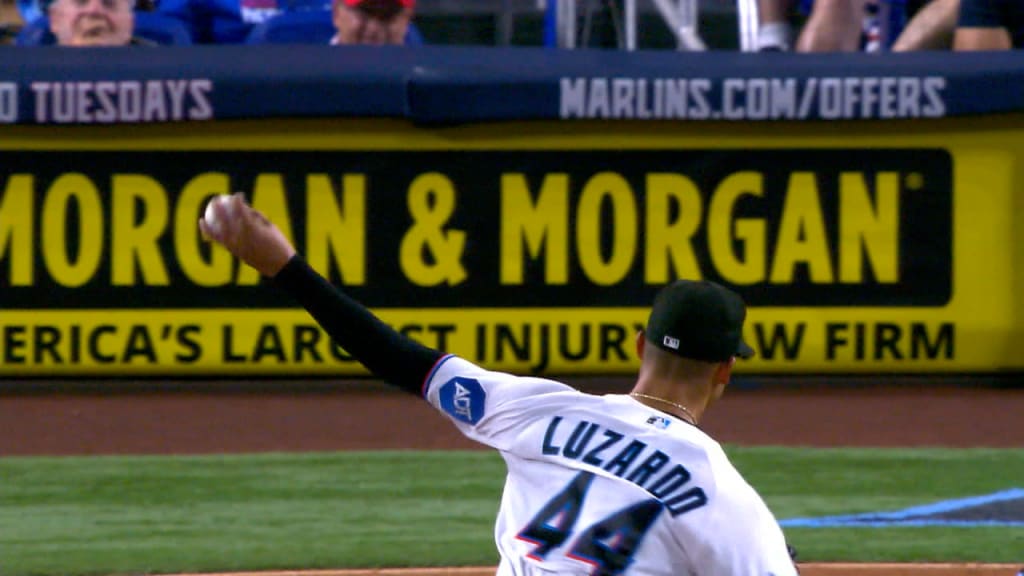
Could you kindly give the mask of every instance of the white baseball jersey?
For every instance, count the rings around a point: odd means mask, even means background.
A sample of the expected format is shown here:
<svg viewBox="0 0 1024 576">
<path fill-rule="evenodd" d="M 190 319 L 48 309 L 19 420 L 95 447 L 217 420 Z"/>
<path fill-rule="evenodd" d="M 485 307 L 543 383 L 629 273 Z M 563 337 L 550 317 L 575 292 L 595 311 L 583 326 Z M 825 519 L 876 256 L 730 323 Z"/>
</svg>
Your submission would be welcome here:
<svg viewBox="0 0 1024 576">
<path fill-rule="evenodd" d="M 758 494 L 730 463 L 719 444 L 694 426 L 639 403 L 627 395 L 589 395 L 548 379 L 521 377 L 486 370 L 459 357 L 447 356 L 438 363 L 424 384 L 424 397 L 450 418 L 467 437 L 500 450 L 509 470 L 494 533 L 501 560 L 497 576 L 553 575 L 698 576 L 791 576 L 796 574 L 779 525 Z"/>
</svg>

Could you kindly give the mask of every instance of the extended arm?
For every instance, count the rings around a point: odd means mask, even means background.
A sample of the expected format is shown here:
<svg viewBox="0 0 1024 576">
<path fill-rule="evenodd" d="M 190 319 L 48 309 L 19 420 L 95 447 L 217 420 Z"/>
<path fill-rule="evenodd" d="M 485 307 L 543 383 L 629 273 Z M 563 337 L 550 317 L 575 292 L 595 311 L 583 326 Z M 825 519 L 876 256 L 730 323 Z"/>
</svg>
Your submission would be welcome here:
<svg viewBox="0 0 1024 576">
<path fill-rule="evenodd" d="M 407 391 L 418 394 L 433 365 L 445 355 L 402 335 L 383 322 L 366 308 L 337 289 L 315 271 L 303 260 L 275 226 L 246 204 L 240 195 L 234 195 L 222 203 L 213 204 L 217 225 L 214 230 L 204 221 L 200 220 L 200 228 L 207 237 L 220 243 L 238 258 L 257 269 L 262 275 L 272 278 L 274 283 L 302 305 L 335 342 L 363 364 L 373 374 Z"/>
</svg>

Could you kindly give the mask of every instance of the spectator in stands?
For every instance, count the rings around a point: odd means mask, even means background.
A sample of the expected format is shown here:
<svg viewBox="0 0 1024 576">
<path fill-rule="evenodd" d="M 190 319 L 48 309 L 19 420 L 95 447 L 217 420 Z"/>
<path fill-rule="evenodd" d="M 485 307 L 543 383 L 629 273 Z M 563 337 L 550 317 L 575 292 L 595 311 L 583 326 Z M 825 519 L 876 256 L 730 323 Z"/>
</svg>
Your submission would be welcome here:
<svg viewBox="0 0 1024 576">
<path fill-rule="evenodd" d="M 955 50 L 962 51 L 995 50 L 1024 49 L 1024 0 L 960 0 L 959 15 L 953 43 Z"/>
<path fill-rule="evenodd" d="M 834 52 L 839 51 L 850 52 L 860 50 L 862 28 L 867 0 L 815 0 L 809 17 L 797 41 L 796 49 L 800 52 Z"/>
<path fill-rule="evenodd" d="M 932 0 L 920 9 L 909 21 L 892 46 L 892 50 L 896 52 L 924 50 L 947 50 L 952 47 L 953 35 L 956 25 L 959 6 L 959 0 Z"/>
<path fill-rule="evenodd" d="M 943 39 L 942 24 L 944 15 L 948 10 L 950 0 L 814 0 L 810 15 L 797 40 L 797 51 L 804 52 L 863 51 L 876 52 L 926 49 L 930 46 L 941 46 Z"/>
<path fill-rule="evenodd" d="M 12 44 L 18 32 L 23 25 L 23 21 L 17 8 L 14 0 L 0 0 L 0 45 L 8 44 Z"/>
<path fill-rule="evenodd" d="M 758 10 L 758 21 L 756 47 L 756 51 L 789 51 L 792 46 L 792 27 L 790 23 L 790 16 L 792 9 L 792 0 L 757 0 Z"/>
<path fill-rule="evenodd" d="M 334 45 L 368 44 L 373 45 L 401 45 L 405 43 L 405 39 L 412 19 L 416 0 L 333 0 L 333 21 L 337 32 L 330 43 Z"/>
<path fill-rule="evenodd" d="M 22 23 L 22 19 L 20 15 L 14 0 L 0 0 L 0 23 L 9 24 L 18 24 Z"/>
<path fill-rule="evenodd" d="M 784 51 L 792 48 L 793 40 L 793 23 L 794 3 L 798 5 L 798 14 L 809 14 L 796 43 L 796 50 L 802 52 L 833 52 L 874 51 L 883 49 L 881 42 L 888 40 L 880 36 L 889 29 L 883 30 L 881 19 L 881 3 L 885 3 L 902 15 L 908 2 L 915 3 L 928 2 L 926 0 L 758 0 L 758 30 L 757 51 Z M 872 17 L 876 18 L 876 30 L 868 30 L 868 20 Z M 884 23 L 887 27 L 900 19 L 895 18 Z"/>
<path fill-rule="evenodd" d="M 955 48 L 960 51 L 985 50 L 1005 50 L 1015 48 L 1024 48 L 1024 4 L 1017 0 L 933 0 L 919 11 L 909 23 L 893 47 L 893 51 L 931 50 Z"/>
<path fill-rule="evenodd" d="M 64 46 L 124 46 L 132 44 L 152 44 L 144 40 L 133 37 L 135 0 L 54 0 L 48 7 L 50 29 L 56 39 L 56 44 Z"/>
</svg>

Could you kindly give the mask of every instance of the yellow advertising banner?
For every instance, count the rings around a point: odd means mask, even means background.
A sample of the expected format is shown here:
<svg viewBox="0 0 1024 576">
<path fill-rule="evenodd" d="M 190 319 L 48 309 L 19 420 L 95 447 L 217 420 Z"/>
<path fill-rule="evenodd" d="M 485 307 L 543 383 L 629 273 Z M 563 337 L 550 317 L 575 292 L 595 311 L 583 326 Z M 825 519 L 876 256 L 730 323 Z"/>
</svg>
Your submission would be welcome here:
<svg viewBox="0 0 1024 576">
<path fill-rule="evenodd" d="M 738 124 L 518 123 L 453 127 L 416 127 L 393 121 L 277 121 L 97 128 L 11 127 L 0 145 L 0 375 L 354 375 L 366 372 L 281 293 L 198 235 L 196 223 L 209 197 L 239 191 L 281 227 L 316 269 L 406 335 L 496 369 L 547 374 L 630 373 L 636 366 L 634 339 L 657 289 L 676 278 L 707 278 L 741 292 L 750 307 L 745 337 L 758 354 L 739 368 L 745 373 L 966 373 L 1014 370 L 1024 365 L 1010 345 L 1021 335 L 1018 290 L 1024 271 L 1015 224 L 1024 151 L 1019 117 L 965 122 L 742 125 Z"/>
</svg>

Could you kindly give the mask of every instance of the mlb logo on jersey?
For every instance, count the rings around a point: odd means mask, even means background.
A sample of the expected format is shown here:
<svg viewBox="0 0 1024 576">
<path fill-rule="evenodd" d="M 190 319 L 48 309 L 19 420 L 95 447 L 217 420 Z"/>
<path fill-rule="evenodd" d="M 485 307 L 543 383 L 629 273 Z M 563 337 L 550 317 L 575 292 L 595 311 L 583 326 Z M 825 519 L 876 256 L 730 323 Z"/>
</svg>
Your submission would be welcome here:
<svg viewBox="0 0 1024 576">
<path fill-rule="evenodd" d="M 463 377 L 455 377 L 444 384 L 439 391 L 441 408 L 447 413 L 456 419 L 474 425 L 483 417 L 486 394 L 482 387 L 477 380 Z"/>
<path fill-rule="evenodd" d="M 660 429 L 664 429 L 668 428 L 671 422 L 668 418 L 657 416 L 650 416 L 646 421 L 647 424 L 652 425 Z"/>
</svg>

